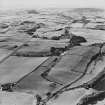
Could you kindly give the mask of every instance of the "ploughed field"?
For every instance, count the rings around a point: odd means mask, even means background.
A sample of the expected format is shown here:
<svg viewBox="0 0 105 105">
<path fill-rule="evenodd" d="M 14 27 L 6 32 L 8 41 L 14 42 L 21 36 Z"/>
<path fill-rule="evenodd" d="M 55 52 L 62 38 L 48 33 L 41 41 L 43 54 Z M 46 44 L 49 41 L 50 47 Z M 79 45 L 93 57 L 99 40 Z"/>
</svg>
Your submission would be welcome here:
<svg viewBox="0 0 105 105">
<path fill-rule="evenodd" d="M 0 105 L 37 105 L 38 101 L 40 104 L 39 105 L 45 104 L 46 105 L 92 105 L 93 103 L 96 105 L 103 105 L 105 96 L 105 78 L 104 80 L 105 72 L 105 20 L 103 15 L 104 11 L 99 9 L 60 9 L 62 10 L 57 9 L 49 10 L 44 9 L 42 10 L 26 10 L 6 12 L 0 12 L 0 83 L 1 87 L 0 94 Z M 39 102 L 37 95 L 39 95 L 42 100 Z M 70 37 L 73 36 L 78 39 L 74 40 Z M 85 16 L 85 17 L 81 16 L 81 12 Z"/>
</svg>

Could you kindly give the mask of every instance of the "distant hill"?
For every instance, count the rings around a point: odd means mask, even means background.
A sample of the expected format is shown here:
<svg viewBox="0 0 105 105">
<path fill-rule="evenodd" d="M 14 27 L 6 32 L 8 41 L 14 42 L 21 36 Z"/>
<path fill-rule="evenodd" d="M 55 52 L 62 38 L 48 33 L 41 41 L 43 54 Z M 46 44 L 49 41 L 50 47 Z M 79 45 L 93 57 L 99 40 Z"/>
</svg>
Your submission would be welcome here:
<svg viewBox="0 0 105 105">
<path fill-rule="evenodd" d="M 96 8 L 77 8 L 72 11 L 77 12 L 82 12 L 80 13 L 85 12 L 104 12 L 104 9 Z"/>
<path fill-rule="evenodd" d="M 70 9 L 64 12 L 63 13 L 62 11 L 63 15 L 70 16 L 74 18 L 76 17 L 83 16 L 83 15 L 88 17 L 95 16 L 102 16 L 102 15 L 105 11 L 104 9 L 96 8 L 74 8 Z"/>
<path fill-rule="evenodd" d="M 75 10 L 74 8 L 72 12 L 76 13 L 80 15 L 94 16 L 100 15 L 105 12 L 105 10 L 104 9 L 96 8 L 76 8 Z"/>
</svg>

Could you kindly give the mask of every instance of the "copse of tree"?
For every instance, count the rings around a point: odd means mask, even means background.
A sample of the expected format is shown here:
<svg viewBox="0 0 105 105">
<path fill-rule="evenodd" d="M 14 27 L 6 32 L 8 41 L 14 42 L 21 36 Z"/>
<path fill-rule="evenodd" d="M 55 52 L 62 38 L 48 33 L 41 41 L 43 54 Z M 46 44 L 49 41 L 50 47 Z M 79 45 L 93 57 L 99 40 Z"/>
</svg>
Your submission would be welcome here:
<svg viewBox="0 0 105 105">
<path fill-rule="evenodd" d="M 34 21 L 30 21 L 26 20 L 21 23 L 20 24 L 20 25 L 29 24 L 35 24 L 35 22 Z"/>
<path fill-rule="evenodd" d="M 75 45 L 77 45 L 81 43 L 87 42 L 87 41 L 84 37 L 78 36 L 74 36 L 70 39 L 69 43 Z"/>
<path fill-rule="evenodd" d="M 29 46 L 29 44 L 25 43 L 24 46 Z"/>
<path fill-rule="evenodd" d="M 39 14 L 39 12 L 35 10 L 28 10 L 28 12 L 27 10 L 28 14 Z"/>
<path fill-rule="evenodd" d="M 51 47 L 50 51 L 52 56 L 53 55 L 54 55 L 58 56 L 68 48 L 64 47 L 66 48 L 59 48 Z"/>
<path fill-rule="evenodd" d="M 61 38 L 58 36 L 55 36 L 51 37 L 51 40 L 59 40 Z"/>
<path fill-rule="evenodd" d="M 51 47 L 51 51 L 50 49 L 51 53 L 54 53 L 56 49 L 55 47 Z"/>
<path fill-rule="evenodd" d="M 44 36 L 43 35 L 42 39 L 48 39 L 48 37 Z"/>
</svg>

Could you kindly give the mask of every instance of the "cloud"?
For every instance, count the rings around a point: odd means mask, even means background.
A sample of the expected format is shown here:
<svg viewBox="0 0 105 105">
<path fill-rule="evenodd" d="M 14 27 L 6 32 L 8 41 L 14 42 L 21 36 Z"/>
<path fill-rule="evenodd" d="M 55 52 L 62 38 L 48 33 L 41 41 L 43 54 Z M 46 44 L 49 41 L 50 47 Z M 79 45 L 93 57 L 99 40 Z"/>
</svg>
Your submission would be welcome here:
<svg viewBox="0 0 105 105">
<path fill-rule="evenodd" d="M 105 8 L 105 0 L 1 0 L 3 1 L 0 0 L 0 4 L 2 2 L 2 7 L 7 8 L 22 8 L 22 7 L 24 8 L 29 7 L 27 8 L 32 8 L 36 7 L 36 8 L 40 7 L 38 8 L 43 8 L 48 7 L 46 8 L 53 7 L 57 8 L 55 7 L 60 8 L 58 7 L 66 8 L 81 7 L 92 7 Z"/>
</svg>

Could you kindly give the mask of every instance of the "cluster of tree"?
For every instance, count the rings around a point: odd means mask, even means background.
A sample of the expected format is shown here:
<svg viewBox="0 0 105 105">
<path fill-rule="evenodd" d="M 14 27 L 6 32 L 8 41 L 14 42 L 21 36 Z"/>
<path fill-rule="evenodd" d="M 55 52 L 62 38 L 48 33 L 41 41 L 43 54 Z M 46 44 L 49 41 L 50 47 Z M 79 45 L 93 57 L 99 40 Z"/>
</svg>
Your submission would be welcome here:
<svg viewBox="0 0 105 105">
<path fill-rule="evenodd" d="M 35 27 L 37 26 L 34 27 L 30 29 L 25 30 L 24 32 L 25 32 L 30 35 L 33 35 L 34 33 L 39 27 Z"/>
<path fill-rule="evenodd" d="M 83 43 L 88 41 L 83 37 L 74 35 L 74 37 L 73 35 L 69 42 L 71 44 L 69 45 L 75 46 L 76 45 L 80 45 L 80 43 Z"/>
<path fill-rule="evenodd" d="M 32 52 L 28 51 L 30 52 L 16 52 L 15 56 L 19 56 L 28 57 L 43 57 L 50 56 L 51 55 L 49 51 L 43 52 Z"/>
<path fill-rule="evenodd" d="M 58 56 L 62 53 L 68 49 L 67 45 L 65 48 L 59 48 L 51 47 L 50 51 L 51 53 L 51 55 L 55 55 Z"/>
<path fill-rule="evenodd" d="M 27 10 L 28 14 L 39 14 L 39 12 L 35 10 Z"/>
<path fill-rule="evenodd" d="M 60 40 L 60 36 L 54 36 L 50 38 L 52 39 L 50 40 Z"/>
<path fill-rule="evenodd" d="M 105 30 L 105 25 L 96 25 L 95 29 L 100 30 Z"/>
<path fill-rule="evenodd" d="M 79 103 L 76 104 L 78 105 L 94 105 L 98 102 L 96 101 L 102 101 L 105 97 L 105 91 L 101 91 L 101 92 L 90 94 L 82 98 Z"/>
<path fill-rule="evenodd" d="M 35 24 L 35 22 L 34 21 L 30 21 L 26 20 L 22 22 L 21 21 L 20 25 L 31 24 Z"/>
<path fill-rule="evenodd" d="M 40 37 L 43 39 L 50 39 L 48 37 L 44 36 Z"/>
<path fill-rule="evenodd" d="M 2 91 L 6 91 L 11 92 L 13 91 L 13 87 L 16 86 L 16 83 L 6 83 L 8 84 L 3 84 L 1 85 Z"/>
</svg>

